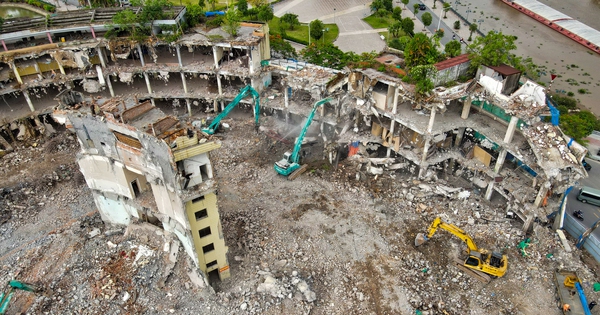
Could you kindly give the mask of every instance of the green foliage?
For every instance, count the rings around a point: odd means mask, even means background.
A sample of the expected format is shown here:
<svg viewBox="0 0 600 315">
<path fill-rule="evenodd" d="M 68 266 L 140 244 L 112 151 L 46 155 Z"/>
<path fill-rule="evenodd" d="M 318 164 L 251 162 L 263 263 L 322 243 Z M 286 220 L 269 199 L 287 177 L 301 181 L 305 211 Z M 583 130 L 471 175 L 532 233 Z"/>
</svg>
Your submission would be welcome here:
<svg viewBox="0 0 600 315">
<path fill-rule="evenodd" d="M 211 6 L 211 10 L 214 11 L 215 11 L 216 8 L 215 8 L 217 1 L 218 0 L 207 0 L 207 1 Z"/>
<path fill-rule="evenodd" d="M 461 26 L 460 20 L 456 20 L 453 25 L 453 27 L 455 30 L 459 30 Z"/>
<path fill-rule="evenodd" d="M 579 112 L 573 113 L 565 115 L 561 115 L 560 120 L 560 127 L 564 133 L 570 136 L 576 141 L 582 143 L 586 142 L 581 140 L 591 134 L 593 130 L 597 127 L 599 123 L 597 118 L 589 111 L 581 111 Z"/>
<path fill-rule="evenodd" d="M 448 17 L 446 15 L 447 13 L 450 9 L 451 8 L 451 4 L 448 2 L 444 2 L 443 5 L 444 16 L 443 17 L 444 19 Z"/>
<path fill-rule="evenodd" d="M 419 9 L 419 5 L 420 4 L 417 3 L 413 4 L 414 14 L 416 15 L 418 13 Z"/>
<path fill-rule="evenodd" d="M 295 49 L 291 45 L 289 42 L 285 41 L 281 35 L 270 35 L 270 47 L 273 52 L 280 55 L 284 58 L 297 58 L 297 54 Z"/>
<path fill-rule="evenodd" d="M 303 59 L 310 63 L 311 63 L 335 69 L 341 69 L 353 60 L 354 55 L 345 53 L 336 46 L 330 43 L 325 43 L 324 45 L 313 43 L 301 51 Z"/>
<path fill-rule="evenodd" d="M 524 59 L 520 56 L 517 56 L 513 54 L 510 54 L 509 59 L 509 64 L 514 67 L 520 71 L 526 76 L 535 81 L 539 80 L 539 68 L 533 61 L 531 57 Z"/>
<path fill-rule="evenodd" d="M 419 94 L 425 94 L 429 92 L 434 88 L 433 79 L 437 73 L 437 68 L 432 65 L 420 65 L 412 68 L 409 73 L 410 80 L 415 83 L 415 92 Z"/>
<path fill-rule="evenodd" d="M 201 6 L 197 4 L 187 5 L 186 8 L 185 19 L 188 25 L 188 26 L 192 27 L 196 25 L 201 24 L 204 20 L 204 12 Z"/>
<path fill-rule="evenodd" d="M 226 13 L 224 19 L 223 29 L 229 34 L 234 37 L 237 36 L 240 27 L 241 13 L 235 8 L 230 8 Z"/>
<path fill-rule="evenodd" d="M 473 32 L 475 32 L 476 31 L 478 27 L 477 28 L 477 24 L 473 23 L 472 22 L 469 26 L 470 35 L 469 36 L 468 41 L 471 41 L 472 40 L 472 36 Z"/>
<path fill-rule="evenodd" d="M 382 18 L 386 17 L 389 13 L 390 12 L 384 9 L 380 9 L 376 11 L 376 15 L 380 18 Z"/>
<path fill-rule="evenodd" d="M 396 22 L 388 27 L 388 30 L 391 36 L 395 38 L 396 38 L 399 36 L 402 29 L 402 25 L 401 22 Z"/>
<path fill-rule="evenodd" d="M 173 5 L 167 0 L 145 0 L 141 12 L 138 16 L 139 23 L 145 23 L 152 22 L 158 20 L 165 19 L 167 16 L 167 11 L 172 8 Z"/>
<path fill-rule="evenodd" d="M 146 38 L 151 34 L 150 28 L 140 23 L 140 19 L 131 9 L 127 9 L 117 13 L 113 16 L 112 21 L 118 26 L 118 31 L 123 32 L 128 32 L 132 39 L 138 41 L 142 41 Z M 107 32 L 107 36 L 113 35 L 112 32 Z"/>
<path fill-rule="evenodd" d="M 248 2 L 245 0 L 239 0 L 236 6 L 238 10 L 239 10 L 242 15 L 246 14 L 246 13 L 248 10 Z"/>
<path fill-rule="evenodd" d="M 199 7 L 204 8 L 206 5 L 205 0 L 198 0 L 198 3 L 197 3 Z"/>
<path fill-rule="evenodd" d="M 280 21 L 286 23 L 287 27 L 291 30 L 294 30 L 295 27 L 300 25 L 300 23 L 298 19 L 298 15 L 291 13 L 285 13 L 280 19 Z"/>
<path fill-rule="evenodd" d="M 428 12 L 426 12 L 422 14 L 421 19 L 426 28 L 427 27 L 432 24 L 432 15 Z"/>
<path fill-rule="evenodd" d="M 439 54 L 435 46 L 430 39 L 426 35 L 422 33 L 417 33 L 407 44 L 404 50 L 405 62 L 408 67 L 413 67 L 421 65 L 427 65 L 436 63 L 439 56 Z"/>
<path fill-rule="evenodd" d="M 310 37 L 311 37 L 318 41 L 323 35 L 324 31 L 323 31 L 325 27 L 322 21 L 315 19 L 317 20 L 313 20 L 310 24 Z"/>
<path fill-rule="evenodd" d="M 28 4 L 52 13 L 56 11 L 56 7 L 52 4 L 44 1 L 36 0 L 18 0 L 16 1 L 11 1 L 14 2 L 20 2 Z"/>
<path fill-rule="evenodd" d="M 218 15 L 213 18 L 208 20 L 205 25 L 210 28 L 220 27 L 224 22 L 224 17 L 220 15 Z"/>
<path fill-rule="evenodd" d="M 407 18 L 402 19 L 402 29 L 405 33 L 409 35 L 413 35 L 414 33 L 414 23 L 411 18 L 407 17 Z"/>
<path fill-rule="evenodd" d="M 404 8 L 406 9 L 406 5 L 409 4 L 410 0 L 402 0 L 400 1 L 404 4 Z"/>
<path fill-rule="evenodd" d="M 490 31 L 485 37 L 477 37 L 473 43 L 467 47 L 468 52 L 470 53 L 471 67 L 476 68 L 482 65 L 497 66 L 503 63 L 509 63 L 509 58 L 512 50 L 516 49 L 516 45 L 514 43 L 514 37 L 512 36 L 503 35 L 502 32 L 498 32 Z"/>
<path fill-rule="evenodd" d="M 271 6 L 267 5 L 262 5 L 258 7 L 258 14 L 257 16 L 259 21 L 267 22 L 271 21 L 274 17 L 274 14 L 272 9 Z"/>
<path fill-rule="evenodd" d="M 411 39 L 409 36 L 403 36 L 399 38 L 394 38 L 389 44 L 390 47 L 403 51 L 404 51 L 406 46 Z"/>
<path fill-rule="evenodd" d="M 402 9 L 399 7 L 394 7 L 393 11 L 392 12 L 392 18 L 398 21 L 401 21 L 402 17 Z"/>
<path fill-rule="evenodd" d="M 393 0 L 375 0 L 371 3 L 370 8 L 372 12 L 377 12 L 382 9 L 387 10 L 385 11 L 391 12 L 393 9 Z"/>
<path fill-rule="evenodd" d="M 445 45 L 445 49 L 444 50 L 446 54 L 450 57 L 455 57 L 461 54 L 462 50 L 462 46 L 460 42 L 456 40 L 452 40 Z"/>
</svg>

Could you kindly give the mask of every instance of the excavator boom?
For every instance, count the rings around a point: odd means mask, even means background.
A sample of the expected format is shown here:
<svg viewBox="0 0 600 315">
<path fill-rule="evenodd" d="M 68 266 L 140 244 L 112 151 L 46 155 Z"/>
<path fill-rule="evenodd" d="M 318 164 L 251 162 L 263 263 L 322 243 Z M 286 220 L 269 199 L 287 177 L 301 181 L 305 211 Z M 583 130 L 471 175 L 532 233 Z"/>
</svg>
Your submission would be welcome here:
<svg viewBox="0 0 600 315">
<path fill-rule="evenodd" d="M 229 104 L 226 107 L 212 122 L 207 128 L 201 130 L 206 133 L 211 135 L 215 133 L 220 124 L 221 120 L 227 116 L 239 103 L 242 99 L 246 97 L 248 93 L 251 93 L 253 97 L 255 106 L 254 108 L 255 120 L 255 124 L 257 127 L 259 123 L 260 105 L 260 98 L 258 93 L 251 85 L 247 85 L 247 86 L 243 88 L 233 101 Z"/>
</svg>

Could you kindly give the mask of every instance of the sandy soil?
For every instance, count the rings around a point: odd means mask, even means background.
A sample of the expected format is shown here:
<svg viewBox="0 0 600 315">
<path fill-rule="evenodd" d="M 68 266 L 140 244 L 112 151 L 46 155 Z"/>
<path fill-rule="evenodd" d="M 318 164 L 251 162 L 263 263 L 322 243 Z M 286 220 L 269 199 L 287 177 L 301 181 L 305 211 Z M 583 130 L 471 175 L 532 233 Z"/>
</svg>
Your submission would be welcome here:
<svg viewBox="0 0 600 315">
<path fill-rule="evenodd" d="M 539 81 L 544 83 L 548 86 L 550 82 L 550 74 L 555 73 L 559 75 L 548 91 L 562 93 L 573 92 L 583 107 L 588 109 L 600 116 L 600 103 L 596 101 L 600 95 L 600 56 L 586 49 L 580 45 L 499 1 L 491 0 L 463 0 L 457 9 L 462 15 L 466 17 L 466 10 L 470 8 L 469 20 L 485 20 L 480 25 L 484 33 L 493 30 L 517 36 L 517 54 L 526 57 L 530 56 L 535 64 L 544 67 L 545 73 L 541 73 Z M 600 2 L 594 0 L 578 1 L 542 0 L 542 2 L 600 31 Z M 585 89 L 589 93 L 585 94 L 579 93 L 578 89 Z"/>
</svg>

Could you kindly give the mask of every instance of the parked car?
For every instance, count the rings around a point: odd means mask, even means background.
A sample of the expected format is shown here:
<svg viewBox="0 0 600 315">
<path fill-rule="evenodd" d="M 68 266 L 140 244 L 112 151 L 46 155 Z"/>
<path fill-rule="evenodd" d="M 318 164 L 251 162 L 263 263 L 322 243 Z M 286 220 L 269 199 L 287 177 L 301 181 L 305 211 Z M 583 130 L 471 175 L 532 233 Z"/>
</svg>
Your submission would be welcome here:
<svg viewBox="0 0 600 315">
<path fill-rule="evenodd" d="M 582 165 L 583 165 L 585 170 L 589 172 L 591 169 L 592 168 L 590 164 L 588 163 L 587 162 L 584 158 L 582 161 Z"/>
<path fill-rule="evenodd" d="M 422 10 L 426 10 L 426 6 L 423 4 L 419 4 L 419 10 L 424 11 Z"/>
</svg>

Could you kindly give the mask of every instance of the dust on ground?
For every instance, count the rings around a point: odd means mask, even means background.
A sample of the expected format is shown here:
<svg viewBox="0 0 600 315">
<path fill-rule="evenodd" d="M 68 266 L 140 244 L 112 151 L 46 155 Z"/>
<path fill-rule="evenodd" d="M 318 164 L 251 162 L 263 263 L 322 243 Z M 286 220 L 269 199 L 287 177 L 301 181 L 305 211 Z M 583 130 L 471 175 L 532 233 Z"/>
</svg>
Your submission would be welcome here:
<svg viewBox="0 0 600 315">
<path fill-rule="evenodd" d="M 427 181 L 417 179 L 410 169 L 376 176 L 370 175 L 357 159 L 347 159 L 334 167 L 319 158 L 311 161 L 309 170 L 294 181 L 289 181 L 274 172 L 273 164 L 290 146 L 260 132 L 256 134 L 251 118 L 225 120 L 231 128 L 217 134 L 224 146 L 211 155 L 218 184 L 218 201 L 231 267 L 231 278 L 210 287 L 200 280 L 190 260 L 180 248 L 176 238 L 147 223 L 140 222 L 127 228 L 105 225 L 96 211 L 91 195 L 74 163 L 78 148 L 76 139 L 66 132 L 57 133 L 54 138 L 20 146 L 0 160 L 4 175 L 0 181 L 2 216 L 7 218 L 0 226 L 0 282 L 15 279 L 35 284 L 41 289 L 40 293 L 16 292 L 8 313 L 55 314 L 355 314 L 415 314 L 416 309 L 426 314 L 559 314 L 553 280 L 553 271 L 562 267 L 578 270 L 589 300 L 599 300 L 591 286 L 597 279 L 597 262 L 578 250 L 566 254 L 554 233 L 544 226 L 535 223 L 532 235 L 522 234 L 520 223 L 506 219 L 502 206 L 487 202 L 473 190 L 468 182 L 452 176 L 447 180 L 433 176 Z M 452 257 L 463 256 L 466 245 L 441 229 L 427 244 L 414 248 L 414 239 L 438 215 L 468 232 L 482 248 L 499 250 L 509 256 L 509 269 L 506 275 L 487 284 L 478 282 L 451 265 Z M 460 187 L 472 193 L 463 200 L 452 193 L 440 193 L 439 187 Z M 524 257 L 515 245 L 526 237 L 533 239 Z M 273 129 L 278 124 L 273 117 L 261 117 L 261 124 Z"/>
</svg>

